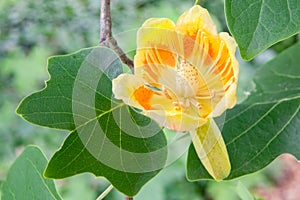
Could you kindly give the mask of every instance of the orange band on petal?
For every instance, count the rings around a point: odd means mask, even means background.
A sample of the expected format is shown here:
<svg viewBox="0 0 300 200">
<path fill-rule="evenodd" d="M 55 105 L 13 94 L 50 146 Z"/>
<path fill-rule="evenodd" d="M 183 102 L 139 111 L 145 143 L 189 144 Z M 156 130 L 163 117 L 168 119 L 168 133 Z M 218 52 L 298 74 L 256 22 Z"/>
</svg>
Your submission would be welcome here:
<svg viewBox="0 0 300 200">
<path fill-rule="evenodd" d="M 151 107 L 150 101 L 154 94 L 154 91 L 144 86 L 142 86 L 140 87 L 134 91 L 133 95 L 135 99 L 145 110 L 149 110 Z"/>
<path fill-rule="evenodd" d="M 236 66 L 232 66 L 238 63 L 237 62 L 233 62 L 233 59 L 235 59 L 234 54 L 234 52 L 230 52 L 230 50 L 227 45 L 225 41 L 224 42 L 220 36 L 209 36 L 209 49 L 208 54 L 213 62 L 215 66 L 215 70 L 214 73 L 219 75 L 222 82 L 224 86 L 231 80 L 236 81 L 236 77 L 235 73 Z M 225 92 L 227 87 L 225 87 Z"/>
<path fill-rule="evenodd" d="M 135 62 L 135 66 L 140 67 L 138 66 L 143 66 L 148 64 L 152 65 L 153 64 L 159 64 L 170 67 L 175 67 L 177 60 L 177 56 L 173 53 L 169 51 L 162 47 L 161 48 L 157 48 L 157 46 L 153 45 L 153 47 L 146 47 L 148 48 L 138 50 L 134 60 Z"/>
</svg>

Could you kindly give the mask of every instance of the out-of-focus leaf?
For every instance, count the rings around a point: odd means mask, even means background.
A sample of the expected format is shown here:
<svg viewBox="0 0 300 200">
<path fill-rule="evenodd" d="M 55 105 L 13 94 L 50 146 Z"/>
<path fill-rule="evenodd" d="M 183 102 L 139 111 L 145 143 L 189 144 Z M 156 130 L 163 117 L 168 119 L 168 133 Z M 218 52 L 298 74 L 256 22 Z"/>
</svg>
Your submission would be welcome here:
<svg viewBox="0 0 300 200">
<path fill-rule="evenodd" d="M 247 60 L 250 60 L 258 54 L 272 45 L 293 35 L 300 32 L 300 0 L 250 0 L 246 1 L 234 0 L 225 0 L 225 9 L 228 26 L 235 39 L 239 46 L 242 57 Z"/>
<path fill-rule="evenodd" d="M 242 182 L 239 181 L 236 187 L 237 194 L 238 194 L 241 200 L 255 200 L 255 199 L 249 191 L 242 183 Z"/>
<path fill-rule="evenodd" d="M 2 200 L 19 199 L 28 199 L 35 200 L 42 199 L 53 200 L 62 199 L 57 192 L 53 180 L 45 179 L 43 176 L 43 172 L 47 164 L 47 160 L 39 148 L 32 146 L 28 146 L 20 156 L 19 156 L 10 169 L 7 176 L 7 179 L 4 183 L 2 189 Z"/>
<path fill-rule="evenodd" d="M 245 101 L 226 113 L 226 118 L 222 132 L 228 151 L 231 164 L 231 173 L 227 179 L 231 179 L 260 170 L 266 166 L 278 156 L 283 153 L 289 153 L 300 159 L 300 145 L 299 147 L 300 136 L 299 132 L 300 128 L 300 69 L 299 65 L 300 61 L 300 42 L 285 51 L 259 69 L 254 76 L 254 82 L 256 86 L 254 90 Z M 187 175 L 190 180 L 207 179 L 211 178 L 206 171 L 199 160 L 193 146 L 190 146 L 187 165 Z"/>
<path fill-rule="evenodd" d="M 33 123 L 51 128 L 66 129 L 72 131 L 60 150 L 56 152 L 50 161 L 45 172 L 46 176 L 52 178 L 63 178 L 85 172 L 90 172 L 97 176 L 104 176 L 119 190 L 129 196 L 135 195 L 145 183 L 155 176 L 164 165 L 166 157 L 166 140 L 162 130 L 156 123 L 120 102 L 112 97 L 112 84 L 111 80 L 122 72 L 122 65 L 120 60 L 112 50 L 104 47 L 97 47 L 79 51 L 73 54 L 51 58 L 48 63 L 48 68 L 51 78 L 47 83 L 46 88 L 25 98 L 21 103 L 17 111 L 26 120 Z"/>
</svg>

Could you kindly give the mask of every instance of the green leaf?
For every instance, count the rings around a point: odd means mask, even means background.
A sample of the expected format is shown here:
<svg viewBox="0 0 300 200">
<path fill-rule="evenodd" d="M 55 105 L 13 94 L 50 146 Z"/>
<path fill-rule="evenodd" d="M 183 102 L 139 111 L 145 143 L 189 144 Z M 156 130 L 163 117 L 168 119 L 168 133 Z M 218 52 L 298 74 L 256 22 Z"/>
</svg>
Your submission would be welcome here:
<svg viewBox="0 0 300 200">
<path fill-rule="evenodd" d="M 54 199 L 56 200 L 61 198 L 57 192 L 55 186 L 54 181 L 43 178 L 43 172 L 47 164 L 47 160 L 39 148 L 32 146 L 28 146 L 13 164 L 8 173 L 6 182 L 4 182 L 2 189 L 2 200 L 17 199 L 33 199 L 31 200 L 40 199 Z"/>
<path fill-rule="evenodd" d="M 99 47 L 82 50 L 71 55 L 52 57 L 48 63 L 48 70 L 51 76 L 45 89 L 29 96 L 22 101 L 17 111 L 24 119 L 36 124 L 53 128 L 70 130 L 71 133 L 62 146 L 51 159 L 44 174 L 50 178 L 63 178 L 85 172 L 90 172 L 97 176 L 104 176 L 120 191 L 129 196 L 135 195 L 145 183 L 155 176 L 165 166 L 166 156 L 166 139 L 162 130 L 156 123 L 112 97 L 112 79 L 122 73 L 122 63 L 116 54 L 110 49 L 103 47 Z"/>
<path fill-rule="evenodd" d="M 225 9 L 228 26 L 236 41 L 240 49 L 241 54 L 244 59 L 249 60 L 253 58 L 258 54 L 272 45 L 293 35 L 300 31 L 300 0 L 250 0 L 246 1 L 234 0 L 225 0 Z"/>
<path fill-rule="evenodd" d="M 222 134 L 227 147 L 231 164 L 231 172 L 227 179 L 231 179 L 257 171 L 265 167 L 278 156 L 283 153 L 290 153 L 300 159 L 300 145 L 299 147 L 300 136 L 299 132 L 300 126 L 300 89 L 299 85 L 300 79 L 300 67 L 299 69 L 300 58 L 299 54 L 300 50 L 300 42 L 285 51 L 259 69 L 254 76 L 255 88 L 246 100 L 227 112 Z M 189 150 L 187 165 L 187 176 L 189 180 L 210 179 L 211 178 L 200 162 L 192 145 Z M 220 122 L 221 116 L 219 119 L 219 126 L 224 125 Z"/>
</svg>

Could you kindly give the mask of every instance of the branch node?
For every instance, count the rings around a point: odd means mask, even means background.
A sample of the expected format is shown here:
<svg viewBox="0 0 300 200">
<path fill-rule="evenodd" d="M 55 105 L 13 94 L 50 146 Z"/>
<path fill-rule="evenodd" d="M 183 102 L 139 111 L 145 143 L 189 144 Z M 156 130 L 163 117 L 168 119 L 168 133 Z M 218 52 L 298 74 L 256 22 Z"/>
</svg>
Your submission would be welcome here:
<svg viewBox="0 0 300 200">
<path fill-rule="evenodd" d="M 100 24 L 100 45 L 102 45 L 110 48 L 114 50 L 120 58 L 124 64 L 128 65 L 132 72 L 134 70 L 134 66 L 133 61 L 129 58 L 128 58 L 124 52 L 118 45 L 116 39 L 112 36 L 111 25 L 110 3 L 110 0 L 101 0 L 101 5 Z"/>
</svg>

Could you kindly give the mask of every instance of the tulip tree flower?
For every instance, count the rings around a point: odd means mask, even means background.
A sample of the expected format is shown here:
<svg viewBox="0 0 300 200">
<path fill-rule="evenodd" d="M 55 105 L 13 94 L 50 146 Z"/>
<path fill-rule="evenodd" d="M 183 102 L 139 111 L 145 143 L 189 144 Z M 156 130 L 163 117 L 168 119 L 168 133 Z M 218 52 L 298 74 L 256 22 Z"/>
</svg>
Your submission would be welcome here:
<svg viewBox="0 0 300 200">
<path fill-rule="evenodd" d="M 166 18 L 153 18 L 146 20 L 138 31 L 136 54 L 134 58 L 134 74 L 122 74 L 113 80 L 113 91 L 115 98 L 123 100 L 127 104 L 141 110 L 143 114 L 153 119 L 163 127 L 180 132 L 190 132 L 195 149 L 202 163 L 211 176 L 216 180 L 222 180 L 228 176 L 231 168 L 227 150 L 220 131 L 213 118 L 221 115 L 225 110 L 233 107 L 236 103 L 236 90 L 238 78 L 238 63 L 235 57 L 236 42 L 226 32 L 218 33 L 216 27 L 207 10 L 199 6 L 195 5 L 180 16 L 176 24 Z"/>
</svg>

